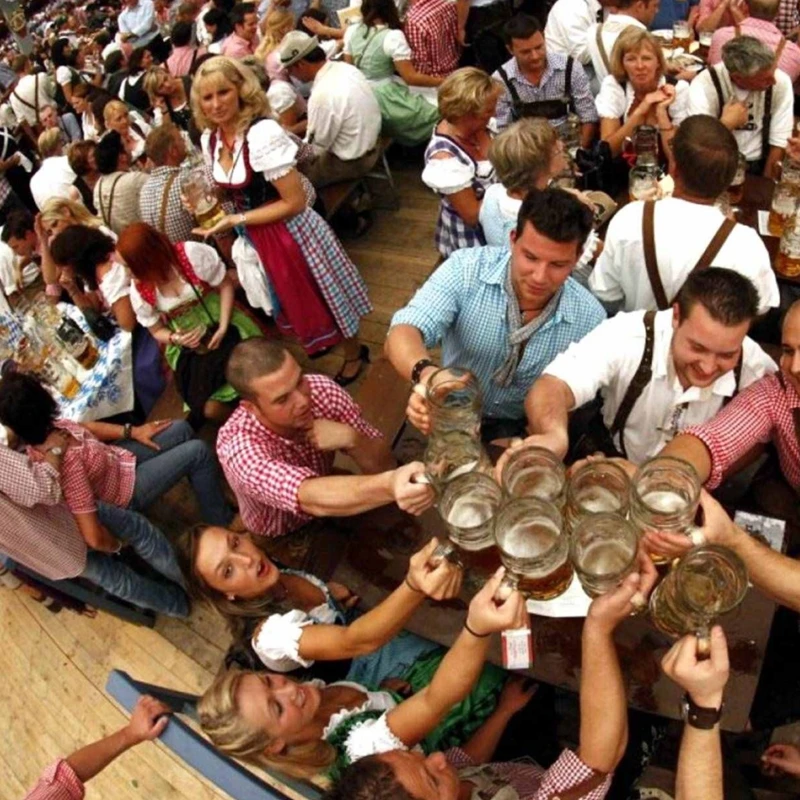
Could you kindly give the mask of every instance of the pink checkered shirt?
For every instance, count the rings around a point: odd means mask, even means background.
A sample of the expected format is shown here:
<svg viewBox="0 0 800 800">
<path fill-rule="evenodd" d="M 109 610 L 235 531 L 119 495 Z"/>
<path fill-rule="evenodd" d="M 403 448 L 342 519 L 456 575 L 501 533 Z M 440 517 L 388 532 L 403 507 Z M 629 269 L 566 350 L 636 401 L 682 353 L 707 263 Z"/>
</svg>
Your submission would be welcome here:
<svg viewBox="0 0 800 800">
<path fill-rule="evenodd" d="M 297 494 L 304 479 L 330 475 L 335 454 L 318 450 L 304 440 L 287 439 L 275 433 L 260 423 L 250 411 L 240 406 L 220 430 L 217 439 L 217 454 L 225 475 L 239 502 L 242 519 L 250 531 L 268 536 L 278 536 L 293 531 L 312 518 L 300 508 Z M 381 433 L 365 421 L 359 407 L 351 397 L 330 378 L 316 374 L 305 376 L 311 391 L 311 411 L 314 418 L 331 420 L 347 424 L 369 438 L 381 438 Z"/>
<path fill-rule="evenodd" d="M 784 36 L 788 36 L 794 29 L 800 25 L 800 10 L 798 10 L 798 5 L 797 0 L 781 0 L 777 14 L 774 20 L 774 23 Z"/>
<path fill-rule="evenodd" d="M 723 0 L 700 0 L 699 5 L 698 22 L 702 22 L 713 13 Z M 722 27 L 733 26 L 735 22 L 729 10 L 726 10 L 722 16 L 718 27 Z M 743 13 L 748 14 L 746 8 Z"/>
<path fill-rule="evenodd" d="M 78 442 L 69 446 L 64 455 L 61 472 L 61 485 L 65 501 L 74 515 L 96 512 L 98 500 L 122 508 L 127 507 L 132 499 L 135 482 L 136 459 L 132 452 L 101 442 L 81 425 L 64 419 L 56 421 L 55 426 L 68 431 Z M 27 451 L 34 461 L 43 459 L 42 455 L 32 447 Z"/>
<path fill-rule="evenodd" d="M 44 770 L 37 783 L 25 796 L 22 800 L 82 800 L 85 795 L 84 785 L 80 780 L 71 765 L 64 759 L 59 759 Z"/>
<path fill-rule="evenodd" d="M 560 793 L 575 788 L 596 774 L 592 769 L 582 762 L 576 754 L 569 750 L 564 750 L 556 761 L 546 771 L 534 763 L 518 762 L 494 763 L 485 766 L 504 782 L 511 785 L 518 793 L 520 800 L 556 800 Z M 446 760 L 458 770 L 478 766 L 469 755 L 459 748 L 453 748 L 445 752 Z M 597 787 L 582 795 L 580 800 L 602 800 L 607 794 L 613 776 L 609 774 Z"/>
<path fill-rule="evenodd" d="M 794 424 L 793 409 L 800 408 L 800 397 L 792 385 L 779 373 L 763 377 L 739 394 L 713 418 L 704 424 L 687 428 L 683 433 L 692 435 L 703 441 L 711 454 L 712 468 L 706 488 L 713 489 L 719 486 L 726 471 L 743 455 L 759 443 L 773 442 L 777 450 L 782 472 L 794 489 L 800 487 L 800 448 Z"/>
<path fill-rule="evenodd" d="M 419 73 L 436 76 L 447 76 L 457 68 L 460 54 L 457 36 L 457 15 L 456 4 L 450 0 L 416 0 L 411 6 L 406 18 L 405 33 L 411 49 L 414 67 Z"/>
</svg>

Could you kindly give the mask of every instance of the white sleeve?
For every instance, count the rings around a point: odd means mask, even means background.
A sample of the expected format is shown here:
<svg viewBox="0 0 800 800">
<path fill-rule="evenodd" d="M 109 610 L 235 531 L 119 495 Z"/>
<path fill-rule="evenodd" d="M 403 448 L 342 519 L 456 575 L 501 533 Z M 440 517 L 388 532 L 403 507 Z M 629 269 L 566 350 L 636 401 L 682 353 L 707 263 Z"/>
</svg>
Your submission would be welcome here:
<svg viewBox="0 0 800 800">
<path fill-rule="evenodd" d="M 112 268 L 105 274 L 100 282 L 99 288 L 109 308 L 120 299 L 131 294 L 131 284 L 130 277 L 125 267 L 118 262 L 115 262 Z"/>
<path fill-rule="evenodd" d="M 689 88 L 688 107 L 688 116 L 700 114 L 715 116 L 718 114 L 718 101 L 711 102 L 709 90 L 715 94 L 707 69 L 692 81 Z"/>
<path fill-rule="evenodd" d="M 389 31 L 384 39 L 383 48 L 385 55 L 395 61 L 410 61 L 412 58 L 412 52 L 404 33 L 400 29 L 394 30 Z"/>
<path fill-rule="evenodd" d="M 271 109 L 275 114 L 280 115 L 289 110 L 296 103 L 297 95 L 295 91 L 287 81 L 277 79 L 271 81 L 267 94 L 267 98 Z"/>
<path fill-rule="evenodd" d="M 670 118 L 674 126 L 679 126 L 689 114 L 689 97 L 690 87 L 687 81 L 681 80 L 676 83 L 676 94 L 673 102 L 668 110 Z"/>
<path fill-rule="evenodd" d="M 0 282 L 6 295 L 12 294 L 18 291 L 15 274 L 15 255 L 9 246 L 5 243 L 0 242 Z"/>
<path fill-rule="evenodd" d="M 261 624 L 252 640 L 252 646 L 261 661 L 268 669 L 279 672 L 288 672 L 302 666 L 307 668 L 313 664 L 313 660 L 304 660 L 299 654 L 299 643 L 304 627 L 313 624 L 313 620 L 305 613 L 296 609 L 283 614 L 273 614 Z"/>
<path fill-rule="evenodd" d="M 625 91 L 613 75 L 609 75 L 603 79 L 600 89 L 595 101 L 598 114 L 601 118 L 612 119 L 619 119 L 623 117 L 626 111 L 626 100 Z"/>
<path fill-rule="evenodd" d="M 352 56 L 352 40 L 356 30 L 362 28 L 362 24 L 356 24 L 354 25 L 349 25 L 345 26 L 343 38 L 343 50 L 344 54 Z"/>
<path fill-rule="evenodd" d="M 186 254 L 197 276 L 210 285 L 215 287 L 219 285 L 225 277 L 226 268 L 224 263 L 215 249 L 208 245 L 191 241 L 183 242 Z"/>
<path fill-rule="evenodd" d="M 640 204 L 629 204 L 615 215 L 610 222 L 605 239 L 603 250 L 598 258 L 589 278 L 589 289 L 601 302 L 614 302 L 624 299 L 624 292 L 622 288 L 620 270 L 621 272 L 620 258 L 617 254 L 620 239 L 624 231 L 628 216 L 635 212 L 635 206 Z"/>
<path fill-rule="evenodd" d="M 72 79 L 72 73 L 69 67 L 62 64 L 61 66 L 57 67 L 55 75 L 57 83 L 61 86 L 64 86 L 70 84 Z"/>
<path fill-rule="evenodd" d="M 388 711 L 378 718 L 357 723 L 352 728 L 344 744 L 348 759 L 352 763 L 368 756 L 388 752 L 394 750 L 408 750 L 408 748 L 388 727 Z"/>
<path fill-rule="evenodd" d="M 428 160 L 422 173 L 422 180 L 431 189 L 445 195 L 456 193 L 471 186 L 475 173 L 474 166 L 465 164 L 455 157 L 451 156 L 444 158 L 432 158 Z"/>
<path fill-rule="evenodd" d="M 130 287 L 130 298 L 132 307 L 139 324 L 148 329 L 160 321 L 160 316 L 157 310 L 150 305 L 142 298 L 133 282 Z"/>
<path fill-rule="evenodd" d="M 775 70 L 776 83 L 774 93 L 777 97 L 777 102 L 773 105 L 770 130 L 769 144 L 774 147 L 785 148 L 789 137 L 791 136 L 794 122 L 793 111 L 794 94 L 790 79 L 782 70 Z"/>
<path fill-rule="evenodd" d="M 267 181 L 273 181 L 285 176 L 295 168 L 296 164 L 297 146 L 276 121 L 272 120 L 262 120 L 251 127 L 247 135 L 252 170 L 262 172 Z"/>
</svg>

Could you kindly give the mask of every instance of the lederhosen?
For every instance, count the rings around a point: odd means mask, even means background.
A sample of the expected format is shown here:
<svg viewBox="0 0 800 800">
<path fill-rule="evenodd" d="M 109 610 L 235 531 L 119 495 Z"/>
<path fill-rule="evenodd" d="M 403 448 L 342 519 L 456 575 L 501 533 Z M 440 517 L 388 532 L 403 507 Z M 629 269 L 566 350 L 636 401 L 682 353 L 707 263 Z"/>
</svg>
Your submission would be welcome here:
<svg viewBox="0 0 800 800">
<path fill-rule="evenodd" d="M 512 103 L 512 118 L 515 122 L 523 118 L 538 117 L 550 120 L 564 119 L 570 112 L 574 111 L 574 105 L 571 93 L 571 85 L 574 59 L 570 56 L 567 60 L 565 70 L 564 96 L 560 99 L 546 100 L 530 102 L 523 102 L 513 83 L 509 78 L 503 67 L 498 68 L 498 72 L 509 92 Z"/>
</svg>

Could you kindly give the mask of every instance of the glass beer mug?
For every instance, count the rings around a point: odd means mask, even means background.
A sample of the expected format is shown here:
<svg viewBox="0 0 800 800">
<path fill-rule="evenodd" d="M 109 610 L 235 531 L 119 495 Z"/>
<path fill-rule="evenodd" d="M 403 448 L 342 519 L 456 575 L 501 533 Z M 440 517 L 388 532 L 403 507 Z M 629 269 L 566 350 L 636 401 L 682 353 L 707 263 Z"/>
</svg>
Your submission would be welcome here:
<svg viewBox="0 0 800 800">
<path fill-rule="evenodd" d="M 201 228 L 209 229 L 215 226 L 225 215 L 216 192 L 216 187 L 208 176 L 204 163 L 200 160 L 193 160 L 188 170 L 182 170 L 180 180 L 181 192 Z"/>
<path fill-rule="evenodd" d="M 566 503 L 564 515 L 567 531 L 573 531 L 583 517 L 591 514 L 606 513 L 616 513 L 624 517 L 628 513 L 630 489 L 630 480 L 627 474 L 621 467 L 609 460 L 603 459 L 587 463 L 574 472 L 567 483 Z"/>
<path fill-rule="evenodd" d="M 745 597 L 748 587 L 748 576 L 746 568 L 740 557 L 730 549 L 719 545 L 706 545 L 692 550 L 685 554 L 654 591 L 650 600 L 650 613 L 652 621 L 659 630 L 674 639 L 689 633 L 696 633 L 701 640 L 700 648 L 701 652 L 708 647 L 709 628 L 717 618 L 735 609 Z"/>
<path fill-rule="evenodd" d="M 570 557 L 579 580 L 589 597 L 597 597 L 609 591 L 634 570 L 637 563 L 638 542 L 639 538 L 635 528 L 622 515 L 610 513 L 588 515 L 583 518 L 571 535 L 570 548 Z"/>
<path fill-rule="evenodd" d="M 634 475 L 631 488 L 631 520 L 641 535 L 648 531 L 659 531 L 671 533 L 682 533 L 691 537 L 695 530 L 694 520 L 699 502 L 701 486 L 699 477 L 692 465 L 681 459 L 665 456 L 650 459 L 642 464 Z M 667 559 L 656 554 L 652 556 L 655 563 L 664 563 Z"/>
<path fill-rule="evenodd" d="M 566 472 L 563 463 L 550 451 L 545 448 L 526 445 L 512 451 L 502 471 L 501 484 L 507 495 L 512 498 L 523 497 L 531 497 L 563 506 L 566 481 Z"/>
<path fill-rule="evenodd" d="M 442 544 L 434 551 L 433 559 L 455 558 L 473 578 L 482 581 L 491 576 L 501 565 L 494 537 L 494 526 L 495 516 L 503 498 L 500 486 L 489 476 L 482 473 L 471 473 L 455 478 L 447 484 L 439 504 L 439 512 L 448 531 L 449 542 Z"/>
<path fill-rule="evenodd" d="M 528 497 L 511 500 L 500 510 L 495 521 L 495 535 L 500 559 L 507 571 L 504 583 L 518 590 L 528 598 L 539 600 L 550 600 L 563 594 L 570 587 L 573 577 L 573 569 L 569 559 L 569 540 L 564 528 L 561 512 L 554 504 Z"/>
<path fill-rule="evenodd" d="M 637 127 L 633 137 L 633 145 L 637 166 L 650 166 L 657 168 L 658 163 L 659 149 L 658 129 L 655 126 L 644 124 Z"/>
</svg>

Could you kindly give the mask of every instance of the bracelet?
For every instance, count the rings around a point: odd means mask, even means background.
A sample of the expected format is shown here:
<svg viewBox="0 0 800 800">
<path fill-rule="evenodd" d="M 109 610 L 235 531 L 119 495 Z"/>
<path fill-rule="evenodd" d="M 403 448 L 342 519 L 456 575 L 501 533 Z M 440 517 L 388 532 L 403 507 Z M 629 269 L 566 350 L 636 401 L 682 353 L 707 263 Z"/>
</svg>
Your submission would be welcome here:
<svg viewBox="0 0 800 800">
<path fill-rule="evenodd" d="M 424 596 L 425 592 L 424 591 L 416 587 L 414 587 L 407 577 L 405 577 L 404 582 L 407 586 L 411 590 L 416 593 L 423 594 Z"/>
<path fill-rule="evenodd" d="M 465 621 L 463 626 L 466 631 L 474 637 L 479 638 L 486 638 L 490 636 L 491 632 L 483 634 L 480 634 L 476 632 L 469 626 L 468 621 Z"/>
</svg>

